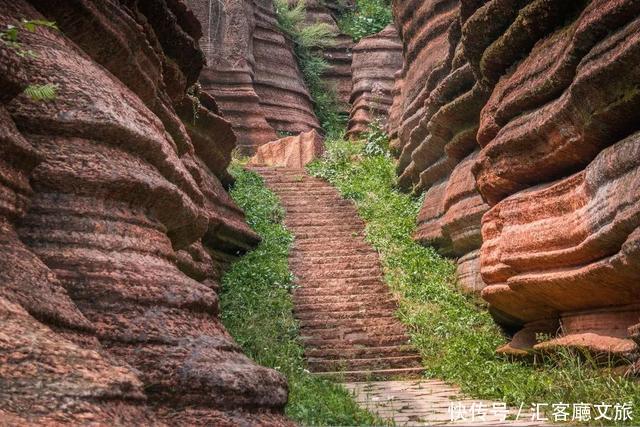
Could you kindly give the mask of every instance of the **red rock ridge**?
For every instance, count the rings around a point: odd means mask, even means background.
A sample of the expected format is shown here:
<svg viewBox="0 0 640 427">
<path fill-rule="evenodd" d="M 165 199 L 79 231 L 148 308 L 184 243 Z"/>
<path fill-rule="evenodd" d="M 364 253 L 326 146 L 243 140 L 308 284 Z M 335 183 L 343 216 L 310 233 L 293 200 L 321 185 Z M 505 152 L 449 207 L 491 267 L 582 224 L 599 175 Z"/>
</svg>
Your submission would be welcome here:
<svg viewBox="0 0 640 427">
<path fill-rule="evenodd" d="M 1 192 L 2 219 L 3 280 L 0 306 L 4 323 L 2 377 L 18 387 L 3 389 L 0 409 L 17 422 L 36 424 L 94 421 L 99 424 L 129 424 L 214 425 L 244 423 L 270 425 L 288 424 L 281 412 L 288 396 L 285 380 L 279 373 L 257 366 L 244 355 L 217 319 L 217 291 L 219 275 L 228 259 L 256 245 L 259 239 L 244 222 L 244 217 L 224 189 L 232 181 L 226 170 L 235 141 L 231 125 L 220 117 L 215 101 L 204 93 L 199 102 L 184 93 L 196 81 L 204 60 L 197 41 L 201 34 L 195 17 L 180 0 L 145 2 L 83 0 L 1 1 L 0 26 L 26 19 L 55 20 L 61 31 L 39 28 L 34 32 L 20 31 L 20 41 L 35 54 L 18 57 L 4 43 L 0 49 L 6 73 L 0 80 L 13 94 L 3 91 L 1 119 L 8 132 L 0 136 L 3 152 L 10 153 L 0 167 L 10 190 Z M 13 358 L 22 338 L 31 340 L 35 357 L 56 369 L 40 373 Z M 57 96 L 51 101 L 34 101 L 19 90 L 33 82 L 57 84 Z"/>
<path fill-rule="evenodd" d="M 317 0 L 305 0 L 306 14 L 306 20 L 307 24 L 323 23 L 329 26 L 335 35 L 332 45 L 321 48 L 321 53 L 329 67 L 321 76 L 322 80 L 330 89 L 334 90 L 339 102 L 339 107 L 342 112 L 348 113 L 350 109 L 349 101 L 352 89 L 352 74 L 351 70 L 352 60 L 352 51 L 354 43 L 350 36 L 341 33 L 337 24 L 335 12 L 341 9 L 334 3 Z"/>
<path fill-rule="evenodd" d="M 393 99 L 394 75 L 402 66 L 402 46 L 398 37 L 397 32 L 393 25 L 389 25 L 377 34 L 362 38 L 353 49 L 352 72 L 352 90 L 350 100 L 352 105 L 347 130 L 347 137 L 352 138 L 367 130 L 370 123 L 378 121 L 384 124 L 387 120 Z"/>
<path fill-rule="evenodd" d="M 313 104 L 293 54 L 291 43 L 278 29 L 273 0 L 253 0 L 255 15 L 255 28 L 253 40 L 254 46 L 255 70 L 255 89 L 260 99 L 260 104 L 269 124 L 278 131 L 293 133 L 305 132 L 314 129 L 319 129 L 319 123 L 313 111 Z"/>
<path fill-rule="evenodd" d="M 189 0 L 188 2 L 201 23 L 204 30 L 200 42 L 207 61 L 199 80 L 203 90 L 213 96 L 226 117 L 232 124 L 238 139 L 238 146 L 243 154 L 252 154 L 258 146 L 277 138 L 275 130 L 267 121 L 260 105 L 260 99 L 255 91 L 255 65 L 253 36 L 255 29 L 254 6 L 251 0 L 227 0 L 223 2 L 204 0 Z"/>
<path fill-rule="evenodd" d="M 404 189 L 426 194 L 415 237 L 422 243 L 435 245 L 444 253 L 460 257 L 458 274 L 462 287 L 482 292 L 499 321 L 523 328 L 502 351 L 522 355 L 534 348 L 547 352 L 559 346 L 583 347 L 597 354 L 627 355 L 636 348 L 626 329 L 640 319 L 637 285 L 640 259 L 634 251 L 640 222 L 635 212 L 640 204 L 640 196 L 634 189 L 640 181 L 636 165 L 638 141 L 638 81 L 640 4 L 632 0 L 596 0 L 577 2 L 546 0 L 522 0 L 394 1 L 394 16 L 403 44 L 404 67 L 398 75 L 388 129 L 397 158 L 398 184 Z M 535 338 L 537 331 L 552 335 L 548 342 L 538 343 Z"/>
</svg>

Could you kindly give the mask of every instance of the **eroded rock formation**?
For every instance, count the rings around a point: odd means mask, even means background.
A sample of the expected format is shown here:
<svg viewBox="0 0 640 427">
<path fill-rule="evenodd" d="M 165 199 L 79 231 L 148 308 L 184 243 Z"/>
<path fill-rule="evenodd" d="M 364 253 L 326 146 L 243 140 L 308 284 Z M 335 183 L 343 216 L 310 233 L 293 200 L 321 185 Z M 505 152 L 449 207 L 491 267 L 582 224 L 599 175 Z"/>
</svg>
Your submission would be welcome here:
<svg viewBox="0 0 640 427">
<path fill-rule="evenodd" d="M 387 120 L 393 99 L 394 75 L 402 66 L 402 47 L 396 30 L 393 25 L 390 25 L 377 34 L 361 39 L 353 49 L 352 76 L 351 109 L 347 132 L 347 137 L 355 137 L 368 129 L 369 124 L 376 120 L 382 123 Z"/>
<path fill-rule="evenodd" d="M 243 154 L 253 154 L 258 146 L 276 139 L 278 131 L 297 133 L 319 128 L 319 124 L 315 116 L 312 103 L 291 48 L 291 44 L 278 29 L 272 0 L 187 0 L 204 29 L 200 41 L 207 63 L 200 76 L 201 89 L 215 98 L 225 117 L 229 119 L 238 137 L 238 146 Z"/>
<path fill-rule="evenodd" d="M 291 169 L 303 169 L 307 164 L 321 156 L 324 150 L 324 146 L 322 138 L 315 130 L 314 130 L 294 136 L 286 137 L 266 144 L 258 148 L 257 152 L 251 159 L 249 164 L 255 166 L 285 167 Z"/>
<path fill-rule="evenodd" d="M 205 55 L 207 63 L 202 72 L 199 79 L 203 91 L 212 95 L 222 110 L 225 116 L 232 124 L 238 139 L 238 145 L 243 154 L 251 154 L 257 146 L 276 139 L 276 132 L 267 121 L 260 104 L 260 99 L 254 89 L 255 73 L 255 60 L 253 50 L 253 35 L 255 28 L 254 8 L 252 0 L 227 0 L 223 2 L 204 0 L 189 0 L 190 6 L 202 24 L 203 32 L 200 44 Z"/>
<path fill-rule="evenodd" d="M 201 34 L 197 19 L 181 1 L 138 2 L 85 0 L 0 1 L 0 27 L 40 18 L 56 22 L 60 30 L 38 27 L 34 32 L 19 30 L 19 47 L 0 44 L 1 129 L 2 175 L 0 198 L 1 237 L 0 308 L 3 324 L 1 351 L 3 387 L 0 410 L 16 423 L 43 424 L 58 422 L 121 424 L 221 425 L 242 423 L 271 425 L 286 424 L 281 412 L 288 396 L 282 375 L 256 365 L 243 355 L 217 318 L 217 289 L 220 272 L 228 259 L 254 246 L 259 241 L 223 188 L 232 181 L 226 170 L 236 141 L 230 124 L 221 117 L 214 99 L 204 93 L 199 100 L 184 94 L 196 80 L 204 61 L 197 42 Z M 20 92 L 28 85 L 49 83 L 57 86 L 55 99 L 39 102 Z M 20 357 L 24 342 L 28 341 L 36 363 Z"/>
<path fill-rule="evenodd" d="M 352 74 L 351 70 L 352 60 L 352 51 L 354 43 L 350 36 L 340 32 L 336 19 L 336 12 L 343 11 L 349 6 L 345 4 L 341 7 L 334 2 L 333 3 L 320 0 L 305 0 L 306 14 L 306 24 L 325 23 L 332 31 L 334 35 L 332 44 L 321 49 L 321 53 L 328 65 L 328 69 L 321 76 L 323 81 L 329 89 L 334 91 L 337 97 L 338 105 L 342 112 L 348 113 L 350 109 L 349 103 L 352 89 Z M 298 0 L 290 0 L 293 5 Z"/>
<path fill-rule="evenodd" d="M 255 75 L 255 89 L 260 99 L 261 105 L 267 120 L 275 130 L 297 133 L 319 128 L 319 123 L 313 111 L 312 101 L 307 90 L 293 53 L 291 43 L 278 29 L 273 0 L 254 0 L 256 26 L 254 34 L 254 57 L 256 62 Z"/>
<path fill-rule="evenodd" d="M 459 258 L 458 276 L 464 288 L 481 291 L 499 321 L 523 328 L 502 351 L 514 354 L 526 354 L 532 347 L 546 351 L 559 346 L 583 347 L 596 353 L 626 356 L 636 348 L 626 329 L 640 320 L 638 280 L 640 269 L 637 236 L 640 229 L 640 195 L 635 190 L 640 182 L 638 124 L 640 41 L 640 2 L 632 0 L 597 0 L 574 2 L 547 0 L 501 1 L 437 0 L 394 2 L 394 15 L 404 47 L 404 67 L 397 80 L 388 128 L 398 160 L 399 186 L 417 193 L 427 192 L 415 238 Z M 551 334 L 550 341 L 537 342 L 537 333 Z"/>
</svg>

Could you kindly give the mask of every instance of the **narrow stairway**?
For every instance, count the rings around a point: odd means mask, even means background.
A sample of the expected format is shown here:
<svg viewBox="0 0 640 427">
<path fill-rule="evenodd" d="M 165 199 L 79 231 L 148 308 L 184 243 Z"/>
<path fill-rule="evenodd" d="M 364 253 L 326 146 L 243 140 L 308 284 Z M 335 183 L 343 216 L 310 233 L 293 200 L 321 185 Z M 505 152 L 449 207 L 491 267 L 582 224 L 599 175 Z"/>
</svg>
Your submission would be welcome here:
<svg viewBox="0 0 640 427">
<path fill-rule="evenodd" d="M 355 381 L 417 377 L 422 371 L 420 355 L 409 343 L 405 328 L 395 317 L 396 302 L 383 280 L 383 274 L 377 252 L 364 239 L 364 223 L 359 217 L 353 203 L 342 198 L 334 188 L 324 181 L 308 176 L 303 169 L 294 169 L 253 167 L 252 170 L 262 175 L 268 187 L 278 195 L 286 211 L 285 225 L 295 235 L 295 243 L 289 258 L 290 267 L 296 278 L 297 287 L 294 293 L 294 314 L 300 323 L 306 358 L 311 371 L 320 375 L 339 375 L 346 380 Z"/>
</svg>

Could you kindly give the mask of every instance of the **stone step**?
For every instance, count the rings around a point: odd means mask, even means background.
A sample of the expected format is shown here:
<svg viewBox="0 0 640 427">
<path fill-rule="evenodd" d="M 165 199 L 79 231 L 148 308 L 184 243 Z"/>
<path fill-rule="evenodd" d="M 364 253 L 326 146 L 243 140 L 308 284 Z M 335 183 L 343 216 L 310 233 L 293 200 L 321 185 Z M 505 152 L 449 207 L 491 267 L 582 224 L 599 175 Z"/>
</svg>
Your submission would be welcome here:
<svg viewBox="0 0 640 427">
<path fill-rule="evenodd" d="M 295 304 L 305 305 L 312 304 L 335 304 L 355 302 L 368 303 L 377 303 L 390 295 L 386 292 L 377 292 L 379 293 L 367 294 L 360 294 L 362 293 L 346 295 L 318 295 L 314 294 L 300 295 L 294 292 L 293 300 Z"/>
<path fill-rule="evenodd" d="M 309 289 L 316 288 L 326 289 L 328 287 L 334 287 L 339 288 L 348 286 L 363 285 L 370 286 L 380 284 L 380 286 L 386 286 L 381 275 L 374 275 L 370 276 L 365 276 L 350 278 L 318 278 L 311 280 L 307 280 L 302 283 L 299 279 L 294 282 L 301 288 Z"/>
<path fill-rule="evenodd" d="M 406 345 L 384 346 L 363 346 L 341 347 L 325 347 L 317 348 L 313 347 L 306 349 L 304 353 L 307 358 L 330 360 L 347 360 L 362 359 L 385 358 L 397 358 L 417 355 L 415 350 L 411 345 Z"/>
<path fill-rule="evenodd" d="M 380 332 L 376 333 L 372 329 L 365 332 L 356 332 L 340 334 L 340 330 L 331 329 L 314 331 L 314 336 L 301 336 L 300 338 L 304 345 L 308 347 L 341 348 L 350 348 L 356 346 L 368 346 L 377 347 L 403 345 L 408 343 L 410 339 L 402 330 L 402 325 L 397 326 L 401 333 L 394 335 L 385 335 L 385 333 L 389 333 L 394 331 L 382 331 L 380 327 Z"/>
<path fill-rule="evenodd" d="M 303 218 L 297 218 L 297 214 L 295 217 L 290 217 L 285 220 L 285 225 L 291 230 L 303 229 L 305 227 L 322 227 L 326 229 L 333 229 L 333 227 L 338 227 L 342 225 L 347 225 L 357 227 L 364 229 L 364 223 L 357 219 L 349 218 L 349 221 L 344 221 L 336 222 L 334 216 L 323 215 L 319 215 L 315 217 L 309 217 L 305 215 Z"/>
<path fill-rule="evenodd" d="M 364 231 L 360 224 L 355 224 L 343 221 L 331 224 L 320 225 L 314 224 L 292 224 L 286 220 L 285 224 L 286 228 L 295 234 L 302 233 L 325 233 L 329 234 L 338 233 L 351 233 L 362 234 Z"/>
<path fill-rule="evenodd" d="M 378 253 L 372 248 L 369 246 L 358 250 L 348 249 L 336 249 L 330 250 L 324 249 L 300 251 L 293 251 L 290 255 L 290 260 L 308 260 L 312 261 L 316 260 L 336 258 L 362 258 L 372 256 L 378 257 Z"/>
<path fill-rule="evenodd" d="M 296 242 L 304 242 L 310 240 L 315 243 L 328 239 L 332 241 L 336 241 L 338 240 L 345 243 L 349 243 L 352 241 L 358 241 L 358 239 L 363 239 L 365 235 L 363 230 L 358 230 L 353 229 L 349 230 L 334 231 L 326 230 L 296 231 L 292 229 Z"/>
<path fill-rule="evenodd" d="M 367 295 L 377 295 L 379 298 L 381 294 L 386 294 L 388 291 L 382 283 L 378 285 L 357 285 L 335 286 L 331 286 L 320 288 L 316 287 L 312 288 L 298 287 L 295 289 L 294 296 L 298 298 L 319 298 L 334 297 L 336 298 Z"/>
<path fill-rule="evenodd" d="M 353 330 L 355 328 L 380 328 L 401 325 L 399 321 L 393 313 L 388 313 L 382 316 L 358 318 L 353 319 L 335 318 L 326 320 L 313 318 L 303 319 L 299 319 L 301 330 L 306 330 L 305 335 L 309 335 L 313 331 L 314 334 L 322 331 L 340 329 L 347 331 Z"/>
<path fill-rule="evenodd" d="M 299 196 L 283 196 L 285 197 L 280 197 L 281 201 L 285 208 L 290 207 L 317 206 L 320 202 L 324 202 L 326 205 L 326 207 L 350 207 L 355 209 L 350 201 L 347 201 L 338 197 L 325 198 L 321 200 L 314 198 L 313 200 L 300 198 Z"/>
<path fill-rule="evenodd" d="M 295 261 L 290 261 L 289 265 L 292 270 L 297 271 L 319 271 L 328 270 L 332 271 L 347 270 L 366 270 L 374 268 L 381 271 L 378 263 L 371 260 L 366 260 L 361 262 L 357 261 L 334 261 L 325 263 L 323 262 Z"/>
<path fill-rule="evenodd" d="M 294 241 L 294 249 L 299 251 L 310 252 L 321 250 L 342 249 L 358 250 L 370 248 L 370 246 L 363 240 L 359 241 L 355 239 L 346 243 L 342 240 L 335 240 L 317 239 Z"/>
<path fill-rule="evenodd" d="M 302 321 L 307 321 L 311 320 L 318 321 L 332 322 L 336 320 L 351 320 L 369 318 L 392 317 L 394 313 L 394 309 L 384 308 L 382 309 L 369 309 L 334 312 L 324 313 L 326 312 L 316 313 L 296 313 L 295 317 Z"/>
<path fill-rule="evenodd" d="M 304 218 L 315 215 L 327 218 L 346 218 L 350 220 L 357 216 L 357 212 L 355 206 L 351 205 L 335 206 L 316 206 L 305 204 L 301 205 L 295 206 L 285 206 L 283 205 L 286 211 L 289 215 L 295 215 L 296 218 Z"/>
<path fill-rule="evenodd" d="M 307 364 L 312 372 L 320 372 L 366 370 L 376 370 L 412 368 L 417 368 L 421 367 L 421 357 L 417 354 L 405 356 L 391 357 L 357 358 L 351 359 L 333 359 L 315 358 L 311 357 L 307 358 Z"/>
<path fill-rule="evenodd" d="M 344 312 L 358 312 L 372 310 L 388 310 L 392 312 L 397 308 L 397 300 L 388 297 L 383 300 L 377 301 L 360 301 L 342 302 L 338 303 L 334 302 L 322 303 L 311 303 L 307 304 L 297 303 L 294 307 L 294 312 L 297 317 L 309 315 L 314 316 L 314 317 L 320 314 L 340 314 Z"/>
<path fill-rule="evenodd" d="M 325 250 L 317 253 L 307 252 L 304 254 L 291 253 L 289 259 L 290 263 L 309 264 L 317 265 L 318 264 L 329 264 L 343 262 L 368 262 L 379 263 L 379 256 L 377 252 L 373 250 L 364 250 L 355 253 L 349 250 L 336 253 L 336 251 Z"/>
<path fill-rule="evenodd" d="M 298 282 L 309 281 L 320 279 L 339 279 L 356 278 L 375 276 L 382 276 L 382 269 L 376 265 L 375 267 L 351 268 L 340 270 L 334 270 L 322 268 L 310 269 L 302 269 L 299 271 L 294 272 Z"/>
<path fill-rule="evenodd" d="M 329 377 L 344 381 L 377 381 L 394 379 L 398 378 L 407 379 L 414 379 L 421 378 L 423 375 L 424 369 L 420 367 L 410 367 L 412 368 L 389 369 L 367 370 L 363 370 L 323 372 L 315 372 L 314 375 L 324 377 Z"/>
<path fill-rule="evenodd" d="M 289 196 L 307 200 L 313 199 L 319 196 L 324 196 L 331 197 L 336 199 L 341 198 L 337 192 L 330 187 L 306 186 L 308 187 L 291 187 L 287 188 L 283 187 L 277 187 L 273 186 L 273 191 L 282 197 L 285 196 Z"/>
</svg>

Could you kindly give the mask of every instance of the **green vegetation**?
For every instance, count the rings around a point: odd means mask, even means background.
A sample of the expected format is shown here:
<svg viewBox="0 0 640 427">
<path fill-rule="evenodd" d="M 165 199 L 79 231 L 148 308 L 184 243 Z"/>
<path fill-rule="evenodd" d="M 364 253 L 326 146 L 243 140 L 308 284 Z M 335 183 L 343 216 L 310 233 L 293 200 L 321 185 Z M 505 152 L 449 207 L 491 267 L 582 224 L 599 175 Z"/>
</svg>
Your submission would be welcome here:
<svg viewBox="0 0 640 427">
<path fill-rule="evenodd" d="M 328 135 L 337 135 L 347 119 L 339 112 L 337 96 L 334 90 L 323 81 L 322 76 L 327 70 L 329 65 L 322 55 L 322 49 L 334 44 L 336 35 L 332 27 L 325 23 L 309 24 L 305 22 L 306 10 L 304 0 L 298 0 L 293 6 L 286 0 L 275 0 L 276 12 L 280 29 L 292 40 L 297 61 L 314 104 L 314 109 L 322 127 Z"/>
<path fill-rule="evenodd" d="M 35 32 L 37 28 L 42 27 L 57 29 L 57 25 L 53 22 L 44 20 L 28 20 L 24 19 L 15 25 L 10 24 L 6 25 L 5 29 L 0 30 L 0 41 L 16 52 L 16 54 L 22 57 L 29 56 L 36 56 L 34 52 L 24 48 L 19 36 L 21 31 Z"/>
<path fill-rule="evenodd" d="M 48 28 L 57 30 L 58 28 L 55 22 L 43 20 L 28 20 L 24 19 L 15 25 L 8 24 L 4 29 L 0 30 L 0 42 L 4 44 L 15 52 L 19 57 L 37 57 L 36 53 L 31 50 L 24 47 L 20 37 L 21 31 L 34 32 L 40 27 Z M 34 101 L 49 101 L 54 100 L 57 96 L 57 91 L 58 87 L 56 84 L 46 83 L 44 84 L 30 84 L 24 89 L 24 93 Z"/>
<path fill-rule="evenodd" d="M 374 130 L 355 143 L 339 139 L 328 141 L 325 158 L 310 165 L 309 170 L 312 174 L 326 179 L 339 189 L 343 196 L 354 200 L 361 216 L 366 222 L 367 240 L 380 252 L 387 282 L 400 299 L 399 317 L 410 329 L 413 344 L 420 350 L 429 376 L 437 377 L 461 386 L 463 391 L 476 398 L 492 398 L 518 407 L 522 402 L 527 410 L 531 403 L 616 403 L 633 402 L 635 408 L 640 408 L 640 385 L 616 375 L 612 369 L 596 369 L 591 360 L 569 353 L 545 358 L 534 365 L 523 362 L 514 362 L 497 355 L 494 350 L 507 340 L 478 300 L 460 293 L 455 288 L 455 267 L 453 262 L 438 255 L 433 248 L 422 247 L 411 240 L 421 201 L 394 189 L 395 178 L 394 163 L 387 151 L 379 128 Z"/>
<path fill-rule="evenodd" d="M 351 36 L 357 42 L 362 38 L 379 32 L 392 22 L 392 12 L 390 0 L 356 0 L 356 6 L 354 10 L 346 13 L 339 19 L 338 24 L 342 32 Z"/>
<path fill-rule="evenodd" d="M 57 92 L 58 86 L 55 84 L 48 83 L 43 85 L 31 84 L 25 88 L 24 93 L 34 101 L 49 101 L 54 100 L 57 96 Z"/>
<path fill-rule="evenodd" d="M 247 355 L 258 363 L 278 370 L 287 377 L 290 389 L 289 403 L 285 413 L 295 421 L 303 425 L 381 425 L 380 421 L 358 407 L 345 389 L 331 381 L 312 376 L 305 368 L 302 348 L 298 340 L 298 325 L 292 315 L 292 276 L 288 269 L 288 253 L 293 237 L 282 225 L 284 212 L 276 196 L 264 186 L 263 181 L 257 174 L 243 170 L 236 164 L 231 170 L 237 181 L 231 192 L 232 197 L 247 214 L 247 221 L 263 240 L 259 247 L 237 261 L 223 279 L 221 297 L 222 321 Z"/>
</svg>

